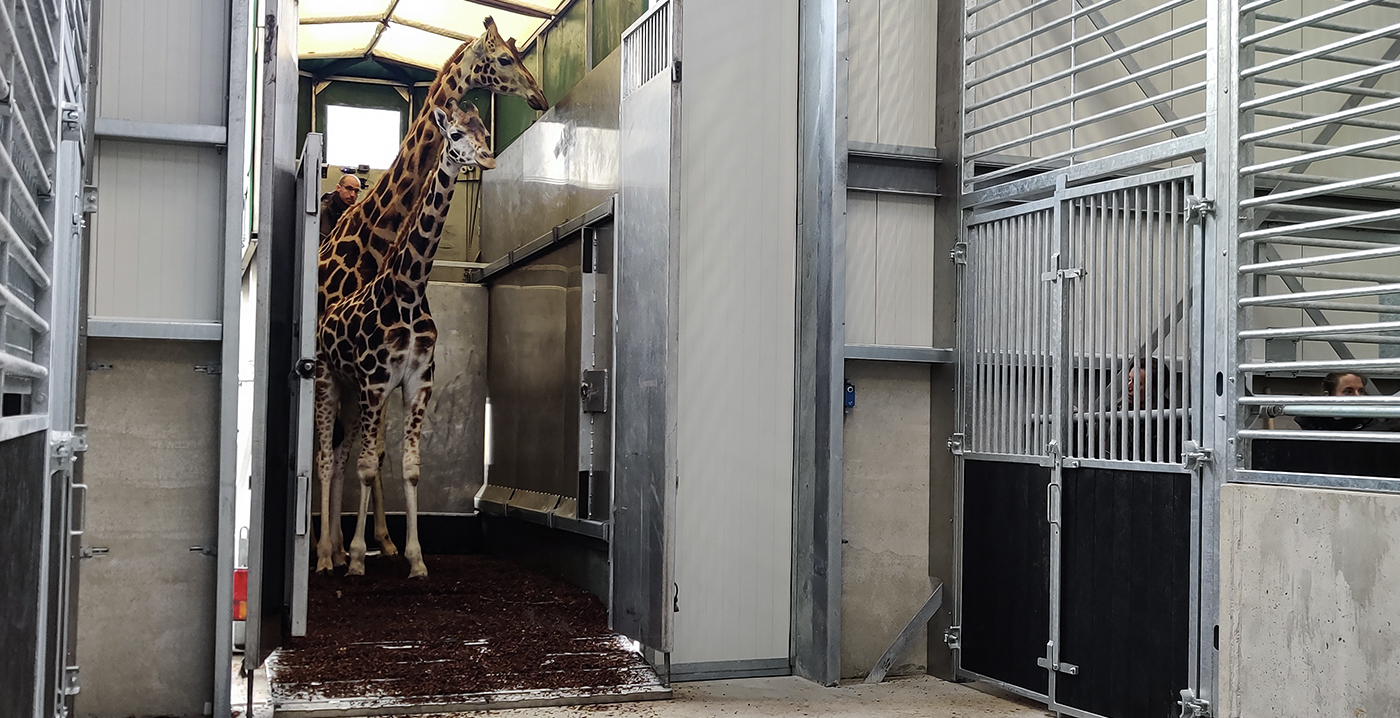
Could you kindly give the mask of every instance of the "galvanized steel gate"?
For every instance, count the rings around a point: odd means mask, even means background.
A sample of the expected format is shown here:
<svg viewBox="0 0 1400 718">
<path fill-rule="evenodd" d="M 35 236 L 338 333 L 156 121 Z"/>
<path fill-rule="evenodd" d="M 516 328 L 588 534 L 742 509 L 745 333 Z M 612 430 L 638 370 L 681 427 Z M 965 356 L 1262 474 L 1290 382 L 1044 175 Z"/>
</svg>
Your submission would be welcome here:
<svg viewBox="0 0 1400 718">
<path fill-rule="evenodd" d="M 76 418 L 79 307 L 83 281 L 84 167 L 92 132 L 87 117 L 91 6 L 86 0 L 7 0 L 0 3 L 0 393 L 0 547 L 0 617 L 5 646 L 0 649 L 0 714 L 11 716 L 65 716 L 78 689 L 78 668 L 72 655 L 76 632 L 69 607 L 75 606 L 78 540 L 84 521 L 85 487 L 74 482 L 74 460 L 86 445 Z"/>
</svg>

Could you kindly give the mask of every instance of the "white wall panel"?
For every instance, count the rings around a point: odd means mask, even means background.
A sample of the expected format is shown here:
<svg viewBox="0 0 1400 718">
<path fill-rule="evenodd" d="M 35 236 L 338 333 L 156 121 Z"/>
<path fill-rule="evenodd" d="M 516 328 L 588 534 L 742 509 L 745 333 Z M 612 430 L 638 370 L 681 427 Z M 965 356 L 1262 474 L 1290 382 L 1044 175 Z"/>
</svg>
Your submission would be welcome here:
<svg viewBox="0 0 1400 718">
<path fill-rule="evenodd" d="M 933 147 L 935 82 L 936 20 L 937 3 L 926 0 L 881 0 L 880 25 L 880 77 L 879 90 L 880 106 L 879 129 L 881 143 Z"/>
<path fill-rule="evenodd" d="M 933 247 L 934 203 L 930 198 L 886 194 L 879 197 L 878 218 L 878 243 L 876 265 L 876 343 L 886 345 L 931 346 L 933 327 Z"/>
<path fill-rule="evenodd" d="M 225 157 L 213 148 L 172 146 L 103 140 L 98 145 L 96 173 L 100 194 L 91 254 L 89 311 L 92 316 L 153 319 L 220 320 L 222 257 L 222 210 Z"/>
<path fill-rule="evenodd" d="M 876 344 L 877 293 L 876 286 L 879 231 L 878 195 L 866 192 L 849 192 L 847 202 L 846 283 L 846 342 L 850 344 Z"/>
<path fill-rule="evenodd" d="M 684 84 L 682 105 L 678 463 L 674 569 L 680 611 L 675 615 L 673 663 L 788 658 L 789 650 L 795 336 L 797 0 L 752 3 L 744 0 L 713 0 L 687 5 L 683 31 Z"/>
<path fill-rule="evenodd" d="M 102 30 L 97 107 L 100 117 L 153 122 L 216 125 L 225 124 L 230 10 L 228 0 L 104 0 L 101 15 Z"/>
<path fill-rule="evenodd" d="M 880 112 L 880 71 L 881 67 L 880 44 L 880 17 L 882 0 L 851 0 L 849 5 L 848 28 L 848 129 L 850 142 L 880 142 L 879 124 Z"/>
</svg>

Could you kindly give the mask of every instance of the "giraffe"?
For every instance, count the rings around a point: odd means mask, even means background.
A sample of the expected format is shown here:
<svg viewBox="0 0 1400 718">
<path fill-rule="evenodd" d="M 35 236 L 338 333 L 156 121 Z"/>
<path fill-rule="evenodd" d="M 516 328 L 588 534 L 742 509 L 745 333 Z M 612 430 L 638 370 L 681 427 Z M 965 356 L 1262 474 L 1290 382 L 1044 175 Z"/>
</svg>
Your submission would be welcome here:
<svg viewBox="0 0 1400 718">
<path fill-rule="evenodd" d="M 443 137 L 432 119 L 431 110 L 459 100 L 468 88 L 487 88 L 496 93 L 521 96 L 536 110 L 548 109 L 547 102 L 535 79 L 524 65 L 513 38 L 503 40 L 492 17 L 484 19 L 485 32 L 471 42 L 460 45 L 439 72 L 428 91 L 426 102 L 403 140 L 398 155 L 379 182 L 363 198 L 344 213 L 328 237 L 320 244 L 318 258 L 318 315 L 375 277 L 395 240 L 398 230 L 416 203 L 441 149 Z M 381 483 L 374 485 L 376 526 L 375 537 L 386 555 L 398 553 L 386 530 Z M 341 420 L 344 427 L 357 426 L 352 407 L 347 406 Z M 337 471 L 343 470 L 346 453 L 342 447 L 333 457 Z M 331 525 L 337 548 L 343 544 L 339 525 Z M 343 563 L 343 552 L 336 550 L 336 565 Z M 338 508 L 341 496 L 332 497 Z M 349 440 L 337 444 L 348 448 Z"/>
<path fill-rule="evenodd" d="M 371 488 L 379 479 L 380 460 L 383 454 L 383 412 L 392 389 L 402 387 L 404 410 L 403 475 L 407 512 L 407 541 L 404 553 L 410 564 L 410 578 L 427 577 L 417 533 L 417 486 L 419 475 L 419 439 L 432 386 L 436 330 L 424 292 L 459 171 L 470 162 L 490 170 L 496 163 L 489 149 L 489 134 L 470 102 L 466 110 L 450 105 L 451 116 L 441 108 L 432 108 L 430 117 L 446 139 L 433 174 L 377 277 L 331 307 L 318 321 L 315 428 L 322 514 L 333 525 L 339 524 L 339 508 L 331 505 L 332 485 L 343 478 L 333 474 L 333 434 L 338 404 L 355 400 L 358 405 L 361 441 L 357 470 L 362 486 L 355 534 L 350 546 L 349 575 L 363 575 L 366 546 L 364 531 Z M 332 533 L 322 530 L 317 549 L 317 571 L 330 571 L 335 563 Z"/>
</svg>

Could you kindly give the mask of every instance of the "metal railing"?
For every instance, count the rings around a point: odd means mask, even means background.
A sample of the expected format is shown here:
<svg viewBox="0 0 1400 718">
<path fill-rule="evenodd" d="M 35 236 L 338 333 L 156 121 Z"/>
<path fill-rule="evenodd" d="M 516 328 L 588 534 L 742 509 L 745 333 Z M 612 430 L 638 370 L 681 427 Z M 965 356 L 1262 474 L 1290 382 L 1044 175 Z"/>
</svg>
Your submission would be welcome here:
<svg viewBox="0 0 1400 718">
<path fill-rule="evenodd" d="M 1239 284 L 1236 351 L 1242 387 L 1239 440 L 1339 440 L 1392 444 L 1400 435 L 1380 431 L 1299 431 L 1275 417 L 1352 417 L 1363 430 L 1400 418 L 1400 175 L 1393 161 L 1400 159 L 1400 92 L 1393 91 L 1400 74 L 1400 5 L 1382 0 L 1356 0 L 1340 3 L 1307 0 L 1287 7 L 1263 0 L 1240 7 L 1238 152 L 1240 189 L 1237 240 Z M 1328 373 L 1355 373 L 1366 378 L 1366 397 L 1322 397 L 1321 376 Z"/>
</svg>

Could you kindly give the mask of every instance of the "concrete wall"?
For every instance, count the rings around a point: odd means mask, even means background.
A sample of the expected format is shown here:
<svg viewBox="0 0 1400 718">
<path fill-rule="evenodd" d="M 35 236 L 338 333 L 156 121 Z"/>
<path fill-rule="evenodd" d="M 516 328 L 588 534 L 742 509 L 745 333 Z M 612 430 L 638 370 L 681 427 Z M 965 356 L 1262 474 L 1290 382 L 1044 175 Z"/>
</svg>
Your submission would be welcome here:
<svg viewBox="0 0 1400 718">
<path fill-rule="evenodd" d="M 487 290 L 484 286 L 429 282 L 427 296 L 439 334 L 434 356 L 434 390 L 428 404 L 420 446 L 419 511 L 426 512 L 471 513 L 474 509 L 473 499 L 484 481 L 487 321 Z M 401 512 L 405 510 L 402 476 L 402 391 L 396 389 L 390 396 L 384 422 L 385 456 L 382 472 L 386 511 Z M 358 510 L 359 492 L 353 452 L 347 457 L 342 511 L 353 516 Z M 319 490 L 316 486 L 313 506 L 320 507 Z"/>
<path fill-rule="evenodd" d="M 84 478 L 90 489 L 85 546 L 109 548 L 110 554 L 82 561 L 77 654 L 82 670 L 82 689 L 76 700 L 76 714 L 83 717 L 202 716 L 213 692 L 213 611 L 217 570 L 215 557 L 191 550 L 192 546 L 215 547 L 218 530 L 220 375 L 197 372 L 194 367 L 218 364 L 221 350 L 217 343 L 95 339 L 89 340 L 86 418 L 90 428 Z"/>
<path fill-rule="evenodd" d="M 1400 714 L 1400 548 L 1400 495 L 1247 485 L 1226 485 L 1221 493 L 1221 521 L 1220 716 L 1386 716 Z"/>
<path fill-rule="evenodd" d="M 848 361 L 845 376 L 856 388 L 856 407 L 847 415 L 844 426 L 843 563 L 841 668 L 843 677 L 864 676 L 923 605 L 935 584 L 929 575 L 929 506 L 931 443 L 931 369 L 928 365 L 881 362 Z M 927 642 L 922 632 L 894 665 L 891 674 L 923 672 L 927 665 Z"/>
</svg>

